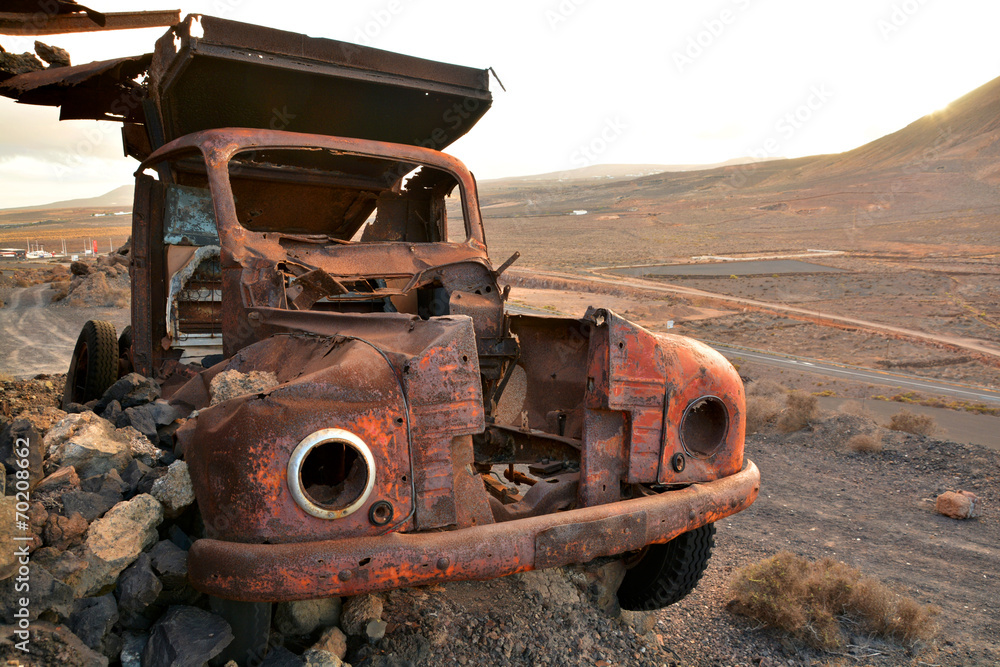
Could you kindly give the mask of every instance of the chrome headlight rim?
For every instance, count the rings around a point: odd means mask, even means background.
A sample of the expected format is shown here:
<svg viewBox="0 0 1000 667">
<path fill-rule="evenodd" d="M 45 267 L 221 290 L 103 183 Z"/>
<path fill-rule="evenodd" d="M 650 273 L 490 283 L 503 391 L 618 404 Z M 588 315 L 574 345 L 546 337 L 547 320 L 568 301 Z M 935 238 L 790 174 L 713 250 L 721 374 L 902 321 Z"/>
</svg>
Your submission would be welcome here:
<svg viewBox="0 0 1000 667">
<path fill-rule="evenodd" d="M 365 505 L 373 492 L 375 481 L 375 463 L 373 454 L 367 444 L 356 434 L 341 428 L 329 428 L 316 431 L 307 436 L 295 447 L 288 461 L 286 477 L 290 492 L 297 505 L 304 511 L 314 517 L 329 520 L 339 519 L 351 515 Z M 338 509 L 323 506 L 315 502 L 307 493 L 302 482 L 302 466 L 309 454 L 317 447 L 332 442 L 339 442 L 354 449 L 365 464 L 367 477 L 365 485 L 359 496 L 345 507 Z"/>
</svg>

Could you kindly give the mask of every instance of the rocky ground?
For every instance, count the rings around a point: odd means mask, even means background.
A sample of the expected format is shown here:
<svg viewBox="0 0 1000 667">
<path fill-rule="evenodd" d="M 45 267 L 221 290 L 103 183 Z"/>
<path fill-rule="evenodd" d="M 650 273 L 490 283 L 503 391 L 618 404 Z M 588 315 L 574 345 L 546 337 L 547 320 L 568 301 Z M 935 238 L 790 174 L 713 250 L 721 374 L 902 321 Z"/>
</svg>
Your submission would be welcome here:
<svg viewBox="0 0 1000 667">
<path fill-rule="evenodd" d="M 623 568 L 613 561 L 518 575 L 488 582 L 460 582 L 352 598 L 273 605 L 267 655 L 241 665 L 421 665 L 755 665 L 994 665 L 1000 662 L 1000 630 L 993 598 L 997 590 L 995 564 L 1000 556 L 1000 516 L 997 512 L 1000 453 L 882 429 L 864 415 L 815 415 L 803 428 L 788 435 L 767 424 L 748 438 L 747 453 L 762 469 L 762 495 L 751 509 L 719 523 L 714 555 L 699 588 L 682 602 L 655 613 L 621 612 L 612 595 Z M 134 375 L 122 380 L 99 402 L 66 414 L 56 407 L 62 377 L 2 383 L 0 456 L 7 472 L 0 539 L 5 545 L 22 536 L 30 551 L 30 656 L 17 651 L 18 571 L 8 549 L 0 552 L 0 609 L 7 624 L 0 632 L 0 657 L 27 665 L 199 665 L 220 656 L 232 640 L 231 616 L 186 583 L 186 549 L 202 532 L 185 464 L 171 454 L 174 413 L 153 383 Z M 782 550 L 845 561 L 919 601 L 940 608 L 934 637 L 908 646 L 847 630 L 848 643 L 831 653 L 813 650 L 759 623 L 728 612 L 729 583 L 739 568 Z M 936 514 L 933 500 L 942 492 L 961 488 L 979 494 L 980 517 L 961 521 Z M 30 519 L 22 531 L 15 522 L 19 437 L 29 441 Z M 857 433 L 876 435 L 882 449 L 866 453 L 853 452 L 845 443 Z"/>
</svg>

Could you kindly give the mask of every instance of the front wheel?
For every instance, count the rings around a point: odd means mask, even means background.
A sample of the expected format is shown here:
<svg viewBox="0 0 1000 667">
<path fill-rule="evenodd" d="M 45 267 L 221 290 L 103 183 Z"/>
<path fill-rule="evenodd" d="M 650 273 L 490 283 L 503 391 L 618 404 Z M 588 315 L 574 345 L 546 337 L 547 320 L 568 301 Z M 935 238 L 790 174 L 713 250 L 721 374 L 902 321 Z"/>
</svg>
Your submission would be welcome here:
<svg viewBox="0 0 1000 667">
<path fill-rule="evenodd" d="M 667 543 L 650 545 L 638 555 L 638 559 L 626 573 L 617 593 L 620 606 L 624 609 L 635 611 L 648 611 L 665 607 L 681 600 L 693 590 L 703 574 L 714 546 L 715 528 L 713 522 L 690 531 L 683 533 Z"/>
<path fill-rule="evenodd" d="M 85 324 L 78 338 L 73 354 L 65 385 L 63 402 L 65 407 L 72 403 L 84 404 L 92 400 L 101 398 L 106 390 L 118 380 L 118 341 L 114 325 L 110 322 L 90 320 Z"/>
</svg>

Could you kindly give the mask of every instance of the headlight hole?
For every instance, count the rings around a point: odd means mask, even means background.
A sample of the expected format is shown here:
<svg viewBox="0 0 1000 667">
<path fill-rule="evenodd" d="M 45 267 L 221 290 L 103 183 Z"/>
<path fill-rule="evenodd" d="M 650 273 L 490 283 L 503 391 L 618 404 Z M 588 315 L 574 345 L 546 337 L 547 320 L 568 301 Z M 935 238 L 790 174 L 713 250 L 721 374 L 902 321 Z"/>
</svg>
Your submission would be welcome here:
<svg viewBox="0 0 1000 667">
<path fill-rule="evenodd" d="M 728 433 L 729 415 L 726 405 L 720 398 L 713 396 L 704 396 L 690 403 L 686 409 L 681 421 L 680 432 L 682 443 L 689 455 L 702 458 L 711 456 L 720 448 L 725 441 Z"/>
<path fill-rule="evenodd" d="M 313 503 L 327 509 L 340 510 L 349 505 L 360 496 L 366 485 L 369 472 L 362 456 L 353 446 L 346 442 L 333 440 L 319 444 L 310 450 L 303 461 L 301 468 L 302 487 L 305 494 Z"/>
</svg>

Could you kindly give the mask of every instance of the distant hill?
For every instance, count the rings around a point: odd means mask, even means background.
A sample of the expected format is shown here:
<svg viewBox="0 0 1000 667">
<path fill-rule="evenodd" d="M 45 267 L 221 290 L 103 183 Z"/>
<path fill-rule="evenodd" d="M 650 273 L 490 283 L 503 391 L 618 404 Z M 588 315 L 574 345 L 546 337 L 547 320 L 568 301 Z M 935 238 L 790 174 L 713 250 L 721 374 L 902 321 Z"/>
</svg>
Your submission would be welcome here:
<svg viewBox="0 0 1000 667">
<path fill-rule="evenodd" d="M 643 176 L 668 172 L 685 172 L 710 169 L 727 166 L 744 164 L 754 161 L 753 158 L 744 157 L 713 164 L 664 165 L 658 164 L 599 164 L 575 169 L 539 174 L 483 180 L 482 184 L 492 186 L 513 185 L 546 181 L 572 181 L 598 179 L 613 180 L 631 179 Z"/>
<path fill-rule="evenodd" d="M 0 212 L 23 212 L 37 210 L 50 210 L 81 208 L 103 208 L 120 207 L 131 210 L 133 202 L 134 185 L 124 185 L 102 195 L 94 197 L 59 201 L 35 206 L 1 209 Z"/>
</svg>

